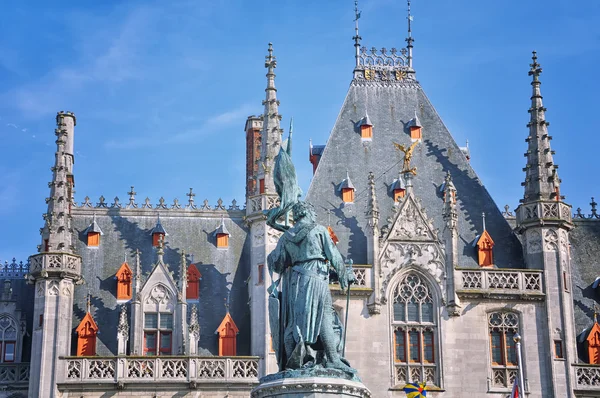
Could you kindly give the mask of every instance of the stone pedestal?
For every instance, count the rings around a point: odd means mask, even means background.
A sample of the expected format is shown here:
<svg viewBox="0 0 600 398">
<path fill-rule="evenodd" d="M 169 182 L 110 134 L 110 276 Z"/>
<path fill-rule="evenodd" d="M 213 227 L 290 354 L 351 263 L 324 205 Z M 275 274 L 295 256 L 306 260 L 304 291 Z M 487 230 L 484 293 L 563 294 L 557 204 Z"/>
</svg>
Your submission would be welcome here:
<svg viewBox="0 0 600 398">
<path fill-rule="evenodd" d="M 360 382 L 336 378 L 318 377 L 307 377 L 305 378 L 284 378 L 268 381 L 261 381 L 261 384 L 252 390 L 251 394 L 251 398 L 337 398 L 342 397 L 365 398 L 371 398 L 372 396 L 369 390 Z"/>
</svg>

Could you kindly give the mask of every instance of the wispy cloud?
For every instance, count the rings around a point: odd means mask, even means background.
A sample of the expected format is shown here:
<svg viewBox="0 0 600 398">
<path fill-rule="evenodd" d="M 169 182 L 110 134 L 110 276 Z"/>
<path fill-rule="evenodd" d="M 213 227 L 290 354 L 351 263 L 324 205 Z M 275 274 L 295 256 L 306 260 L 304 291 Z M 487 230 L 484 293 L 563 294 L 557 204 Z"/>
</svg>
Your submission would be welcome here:
<svg viewBox="0 0 600 398">
<path fill-rule="evenodd" d="M 156 14 L 154 9 L 141 7 L 131 10 L 113 30 L 101 33 L 87 34 L 84 30 L 74 45 L 80 52 L 67 62 L 59 65 L 40 78 L 15 88 L 1 97 L 6 102 L 12 102 L 15 108 L 30 117 L 40 117 L 53 113 L 65 106 L 67 99 L 72 103 L 78 95 L 91 95 L 93 85 L 100 85 L 103 89 L 108 85 L 118 85 L 126 81 L 143 78 L 144 69 L 138 51 L 143 47 L 140 43 L 152 25 Z M 94 16 L 79 15 L 78 18 L 89 19 Z"/>
<path fill-rule="evenodd" d="M 256 110 L 256 106 L 248 103 L 241 105 L 234 109 L 223 112 L 208 118 L 198 127 L 189 127 L 174 133 L 170 131 L 165 131 L 159 134 L 155 134 L 150 137 L 138 137 L 122 140 L 110 140 L 105 143 L 105 148 L 110 149 L 133 149 L 183 143 L 197 142 L 198 139 L 204 137 L 208 134 L 220 131 L 234 124 L 242 124 L 246 117 Z"/>
</svg>

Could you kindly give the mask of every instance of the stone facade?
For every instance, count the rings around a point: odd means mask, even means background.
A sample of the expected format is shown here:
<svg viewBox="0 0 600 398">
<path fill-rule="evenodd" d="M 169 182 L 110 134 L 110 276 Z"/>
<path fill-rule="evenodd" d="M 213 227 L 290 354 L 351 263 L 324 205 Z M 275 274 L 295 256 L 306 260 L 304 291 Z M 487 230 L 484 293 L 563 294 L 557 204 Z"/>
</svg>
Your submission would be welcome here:
<svg viewBox="0 0 600 398">
<path fill-rule="evenodd" d="M 348 308 L 345 293 L 333 282 L 334 308 L 347 323 L 347 356 L 373 397 L 402 397 L 405 383 L 426 380 L 432 397 L 507 397 L 518 372 L 513 337 L 522 335 L 525 386 L 529 397 L 600 397 L 600 366 L 588 363 L 583 347 L 595 314 L 598 260 L 594 254 L 600 241 L 600 221 L 593 202 L 591 215 L 575 214 L 564 200 L 552 156 L 539 83 L 541 71 L 535 53 L 530 71 L 533 86 L 525 169 L 525 192 L 518 209 L 501 213 L 423 91 L 412 66 L 412 38 L 406 50 L 362 50 L 356 32 L 356 62 L 347 96 L 327 144 L 312 159 L 315 173 L 306 197 L 339 239 L 337 245 L 345 259 L 353 261 L 357 283 L 351 287 Z M 192 397 L 249 397 L 260 377 L 277 371 L 268 324 L 267 291 L 273 276 L 266 270 L 266 258 L 281 235 L 266 225 L 264 213 L 278 204 L 271 173 L 282 135 L 275 79 L 276 60 L 271 44 L 266 58 L 267 84 L 263 116 L 250 116 L 246 122 L 246 208 L 236 202 L 198 203 L 192 188 L 183 202 L 139 200 L 132 186 L 127 199 L 74 202 L 73 155 L 76 116 L 62 112 L 57 115 L 57 148 L 41 244 L 27 264 L 7 263 L 0 270 L 0 341 L 2 345 L 0 365 L 0 396 L 94 397 L 119 396 Z M 76 327 L 88 313 L 100 327 L 91 356 L 78 356 Z M 345 394 L 349 396 L 369 396 L 363 389 L 338 391 L 335 386 L 314 381 L 313 385 L 295 383 L 296 394 Z M 133 275 L 121 283 L 130 283 L 131 298 L 118 298 L 116 273 L 125 261 Z M 488 266 L 480 266 L 477 243 L 482 234 L 493 239 Z M 195 282 L 200 295 L 188 294 L 190 263 L 201 275 Z M 223 319 L 232 319 L 238 335 L 224 335 L 217 330 Z M 284 385 L 255 390 L 254 396 L 277 396 Z M 340 183 L 352 179 L 353 197 L 341 198 Z M 369 120 L 370 136 L 361 136 L 361 121 Z M 410 126 L 420 126 L 420 137 L 411 135 Z M 217 244 L 216 231 L 228 238 Z M 225 357 L 225 347 L 236 355 Z"/>
</svg>

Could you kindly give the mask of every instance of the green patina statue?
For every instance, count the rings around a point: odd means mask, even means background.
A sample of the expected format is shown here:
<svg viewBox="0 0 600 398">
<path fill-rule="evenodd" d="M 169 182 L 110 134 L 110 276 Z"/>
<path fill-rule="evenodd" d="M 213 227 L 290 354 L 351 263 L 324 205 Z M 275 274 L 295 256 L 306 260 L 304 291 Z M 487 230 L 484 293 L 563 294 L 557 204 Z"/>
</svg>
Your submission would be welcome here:
<svg viewBox="0 0 600 398">
<path fill-rule="evenodd" d="M 284 232 L 274 250 L 268 255 L 268 267 L 271 277 L 275 272 L 280 276 L 269 289 L 269 318 L 273 344 L 277 358 L 281 377 L 324 376 L 358 380 L 355 371 L 342 356 L 344 342 L 341 322 L 332 305 L 332 298 L 329 287 L 329 271 L 331 267 L 337 274 L 341 287 L 345 290 L 354 279 L 354 274 L 347 271 L 342 258 L 325 227 L 317 224 L 315 211 L 312 205 L 299 199 L 302 193 L 297 183 L 295 169 L 291 160 L 291 127 L 290 138 L 283 145 L 275 161 L 274 174 L 275 186 L 280 198 L 280 205 L 267 213 L 267 224 L 274 228 Z M 293 215 L 294 226 L 288 226 L 290 210 Z"/>
</svg>

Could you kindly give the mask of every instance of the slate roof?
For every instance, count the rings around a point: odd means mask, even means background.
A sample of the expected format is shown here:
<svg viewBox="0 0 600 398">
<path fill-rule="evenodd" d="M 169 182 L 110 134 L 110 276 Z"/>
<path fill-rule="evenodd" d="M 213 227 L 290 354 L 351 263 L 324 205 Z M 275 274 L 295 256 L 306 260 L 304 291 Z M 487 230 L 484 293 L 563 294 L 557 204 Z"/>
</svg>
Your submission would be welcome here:
<svg viewBox="0 0 600 398">
<path fill-rule="evenodd" d="M 169 214 L 162 214 L 160 220 L 169 233 L 165 241 L 163 260 L 178 281 L 181 252 L 185 251 L 188 264 L 194 263 L 202 275 L 198 312 L 201 333 L 199 345 L 201 355 L 213 354 L 218 356 L 218 337 L 213 334 L 226 314 L 225 300 L 229 294 L 230 312 L 240 329 L 237 339 L 238 355 L 250 355 L 250 317 L 248 303 L 248 288 L 246 282 L 250 274 L 250 245 L 247 239 L 248 231 L 243 222 L 244 212 L 240 210 L 220 211 L 181 211 L 175 214 L 168 210 Z M 135 249 L 140 249 L 144 282 L 157 260 L 156 248 L 152 247 L 150 232 L 156 225 L 156 210 L 132 209 L 95 209 L 97 222 L 104 232 L 98 248 L 88 248 L 83 232 L 92 220 L 91 209 L 73 208 L 73 227 L 75 231 L 76 253 L 82 256 L 85 285 L 75 288 L 73 326 L 74 330 L 86 313 L 86 295 L 89 287 L 91 293 L 92 313 L 100 328 L 97 343 L 97 355 L 117 355 L 116 329 L 119 318 L 117 307 L 115 274 L 123 262 L 125 256 L 128 263 L 135 267 Z M 230 233 L 228 250 L 218 250 L 213 232 L 222 215 Z M 73 344 L 76 345 L 76 335 L 73 333 Z M 188 319 L 192 308 L 188 305 Z M 131 310 L 128 304 L 128 315 Z"/>
<path fill-rule="evenodd" d="M 367 175 L 370 170 L 375 174 L 378 204 L 381 211 L 380 225 L 385 225 L 394 204 L 390 187 L 400 170 L 404 155 L 395 149 L 392 141 L 408 147 L 411 143 L 408 124 L 414 117 L 416 108 L 423 129 L 423 138 L 414 151 L 411 166 L 417 166 L 417 174 L 413 181 L 415 195 L 421 199 L 427 214 L 433 221 L 434 226 L 442 232 L 444 223 L 442 218 L 443 200 L 439 187 L 444 182 L 446 171 L 450 172 L 457 191 L 459 218 L 459 267 L 478 267 L 475 250 L 469 244 L 482 232 L 481 215 L 485 211 L 488 231 L 496 243 L 494 254 L 496 266 L 503 268 L 524 268 L 521 244 L 485 188 L 473 170 L 419 84 L 413 80 L 390 83 L 353 79 L 308 191 L 307 200 L 314 204 L 321 222 L 327 219 L 327 211 L 331 210 L 333 218 L 331 224 L 340 241 L 338 245 L 343 255 L 351 257 L 355 263 L 367 263 L 367 247 L 364 228 L 367 224 L 365 216 L 368 194 Z M 344 204 L 336 188 L 345 176 L 347 169 L 352 176 L 356 190 L 354 204 Z M 372 140 L 363 142 L 356 126 L 367 109 L 374 126 Z"/>
<path fill-rule="evenodd" d="M 575 227 L 570 233 L 572 280 L 571 281 L 574 304 L 575 330 L 578 336 L 585 328 L 590 328 L 593 323 L 594 306 L 600 299 L 600 292 L 593 288 L 596 278 L 600 276 L 600 259 L 598 255 L 598 248 L 600 248 L 600 220 L 576 219 L 573 220 Z"/>
</svg>

